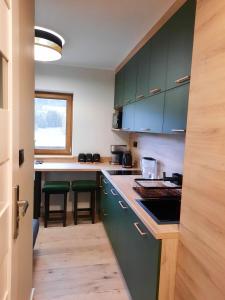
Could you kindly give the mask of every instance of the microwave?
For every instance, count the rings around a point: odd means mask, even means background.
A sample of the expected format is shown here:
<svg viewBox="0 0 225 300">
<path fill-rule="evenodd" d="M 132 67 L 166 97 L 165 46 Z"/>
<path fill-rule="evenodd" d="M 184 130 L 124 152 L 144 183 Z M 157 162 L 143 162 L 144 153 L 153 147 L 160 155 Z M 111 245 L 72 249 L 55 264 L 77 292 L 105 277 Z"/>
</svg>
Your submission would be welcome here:
<svg viewBox="0 0 225 300">
<path fill-rule="evenodd" d="M 122 111 L 116 111 L 113 113 L 112 124 L 112 128 L 115 129 L 121 129 L 122 127 Z"/>
</svg>

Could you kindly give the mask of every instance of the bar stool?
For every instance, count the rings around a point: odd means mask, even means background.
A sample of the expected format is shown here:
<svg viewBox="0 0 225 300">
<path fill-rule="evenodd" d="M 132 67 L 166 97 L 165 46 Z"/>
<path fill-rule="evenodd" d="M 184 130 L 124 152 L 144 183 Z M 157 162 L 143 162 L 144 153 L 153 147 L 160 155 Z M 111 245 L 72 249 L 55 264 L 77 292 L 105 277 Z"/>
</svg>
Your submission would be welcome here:
<svg viewBox="0 0 225 300">
<path fill-rule="evenodd" d="M 96 196 L 97 184 L 95 180 L 76 180 L 72 182 L 72 190 L 74 193 L 74 224 L 77 225 L 78 216 L 78 212 L 81 211 L 88 211 L 90 212 L 90 216 L 93 224 L 95 223 L 95 208 Z M 90 208 L 79 208 L 78 210 L 78 193 L 80 193 L 81 192 L 90 192 Z"/>
<path fill-rule="evenodd" d="M 67 203 L 67 193 L 69 192 L 70 188 L 70 182 L 66 181 L 46 181 L 42 190 L 45 194 L 45 208 L 44 223 L 44 227 L 48 227 L 48 221 L 54 220 L 58 220 L 58 218 L 49 218 L 49 214 L 54 213 L 59 214 L 57 213 L 62 214 L 62 219 L 64 228 L 66 225 Z M 64 196 L 63 199 L 63 209 L 61 210 L 51 210 L 49 209 L 50 195 L 52 195 L 53 194 L 60 194 Z"/>
</svg>

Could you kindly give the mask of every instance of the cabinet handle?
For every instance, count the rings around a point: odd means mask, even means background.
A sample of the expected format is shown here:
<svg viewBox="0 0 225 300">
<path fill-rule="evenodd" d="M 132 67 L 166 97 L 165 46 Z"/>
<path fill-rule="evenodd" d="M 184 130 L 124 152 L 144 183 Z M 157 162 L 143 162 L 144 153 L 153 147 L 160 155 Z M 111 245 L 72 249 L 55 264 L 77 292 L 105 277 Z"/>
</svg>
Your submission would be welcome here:
<svg viewBox="0 0 225 300">
<path fill-rule="evenodd" d="M 150 89 L 149 92 L 151 94 L 155 94 L 160 92 L 161 90 L 161 88 L 157 88 L 153 89 Z"/>
<path fill-rule="evenodd" d="M 106 184 L 108 184 L 108 181 L 105 179 L 103 179 L 103 182 Z"/>
<path fill-rule="evenodd" d="M 175 79 L 175 83 L 179 84 L 190 80 L 190 75 L 189 75 L 182 77 L 176 80 Z"/>
<path fill-rule="evenodd" d="M 108 194 L 103 188 L 103 192 L 105 195 L 109 195 Z"/>
<path fill-rule="evenodd" d="M 118 194 L 114 192 L 116 190 L 112 189 L 111 190 L 112 195 L 117 196 Z"/>
<path fill-rule="evenodd" d="M 171 129 L 171 132 L 185 132 L 185 130 L 183 129 Z"/>
<path fill-rule="evenodd" d="M 130 128 L 123 128 L 123 130 L 130 130 Z"/>
<path fill-rule="evenodd" d="M 140 131 L 151 131 L 151 129 L 149 128 L 141 128 Z"/>
<path fill-rule="evenodd" d="M 137 222 L 133 223 L 133 224 L 141 236 L 146 236 L 147 234 L 147 233 L 142 231 L 139 226 L 140 226 L 138 222 Z"/>
<path fill-rule="evenodd" d="M 102 180 L 103 176 L 101 175 L 100 174 L 100 178 L 99 187 L 102 188 L 103 187 L 102 184 Z"/>
<path fill-rule="evenodd" d="M 123 202 L 121 201 L 118 202 L 122 209 L 127 209 L 127 206 L 124 206 Z"/>
<path fill-rule="evenodd" d="M 140 99 L 139 100 L 144 98 L 144 95 L 141 94 L 141 95 L 136 96 L 136 99 Z"/>
</svg>

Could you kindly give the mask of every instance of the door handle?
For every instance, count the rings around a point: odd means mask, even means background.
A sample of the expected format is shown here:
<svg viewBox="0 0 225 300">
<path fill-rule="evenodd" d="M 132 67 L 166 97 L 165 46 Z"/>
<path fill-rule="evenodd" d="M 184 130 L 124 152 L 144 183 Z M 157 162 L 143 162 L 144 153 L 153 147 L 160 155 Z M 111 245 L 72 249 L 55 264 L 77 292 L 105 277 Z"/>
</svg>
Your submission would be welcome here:
<svg viewBox="0 0 225 300">
<path fill-rule="evenodd" d="M 111 192 L 113 196 L 117 196 L 118 194 L 114 192 L 114 189 L 111 189 Z"/>
<path fill-rule="evenodd" d="M 145 232 L 143 232 L 139 226 L 140 226 L 138 222 L 137 222 L 133 223 L 133 224 L 137 230 L 138 232 L 141 236 L 145 236 L 148 234 Z"/>
<path fill-rule="evenodd" d="M 18 202 L 17 200 L 18 207 L 22 209 L 22 213 L 21 213 L 23 217 L 26 215 L 27 210 L 29 206 L 29 202 L 26 200 L 19 200 Z"/>
<path fill-rule="evenodd" d="M 127 206 L 124 205 L 122 201 L 118 201 L 118 202 L 122 209 L 127 209 Z"/>
</svg>

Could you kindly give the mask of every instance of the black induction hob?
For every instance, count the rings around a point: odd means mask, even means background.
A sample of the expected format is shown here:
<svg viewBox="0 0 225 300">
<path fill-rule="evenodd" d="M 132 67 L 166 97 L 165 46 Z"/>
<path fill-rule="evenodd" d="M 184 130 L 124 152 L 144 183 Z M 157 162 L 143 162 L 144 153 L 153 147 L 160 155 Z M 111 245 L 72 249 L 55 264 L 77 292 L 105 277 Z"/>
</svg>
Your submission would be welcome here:
<svg viewBox="0 0 225 300">
<path fill-rule="evenodd" d="M 139 170 L 107 170 L 107 172 L 111 175 L 142 175 L 142 172 Z"/>
</svg>

